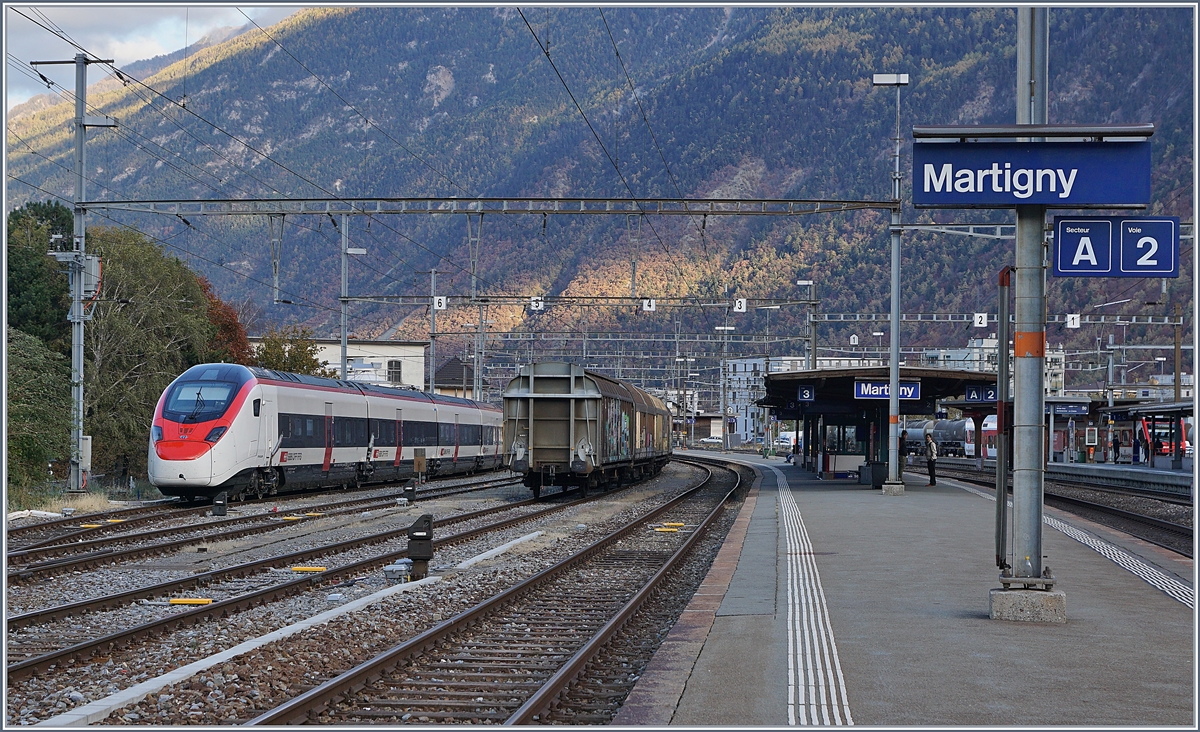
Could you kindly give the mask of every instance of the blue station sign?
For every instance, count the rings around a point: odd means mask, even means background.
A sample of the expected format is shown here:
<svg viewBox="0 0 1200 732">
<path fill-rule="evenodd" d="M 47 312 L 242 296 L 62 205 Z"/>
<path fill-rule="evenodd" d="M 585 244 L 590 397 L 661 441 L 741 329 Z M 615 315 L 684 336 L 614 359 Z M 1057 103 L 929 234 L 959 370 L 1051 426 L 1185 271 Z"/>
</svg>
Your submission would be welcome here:
<svg viewBox="0 0 1200 732">
<path fill-rule="evenodd" d="M 1089 412 L 1089 404 L 1083 404 L 1055 403 L 1053 407 L 1054 414 L 1059 415 L 1087 415 Z"/>
<path fill-rule="evenodd" d="M 941 143 L 915 142 L 912 186 L 914 206 L 932 208 L 1008 208 L 1024 204 L 1070 207 L 1141 205 L 1149 204 L 1151 192 L 1151 150 L 1149 141 L 1132 142 L 1040 142 Z"/>
<path fill-rule="evenodd" d="M 1167 278 L 1179 276 L 1179 217 L 1055 217 L 1053 272 L 1055 276 L 1129 277 Z"/>
<path fill-rule="evenodd" d="M 797 401 L 808 402 L 815 401 L 815 386 L 808 384 L 800 384 L 797 388 Z"/>
<path fill-rule="evenodd" d="M 854 387 L 854 399 L 890 399 L 890 384 L 886 381 L 881 382 L 871 381 L 856 381 Z M 899 382 L 899 400 L 920 400 L 920 382 Z"/>
<path fill-rule="evenodd" d="M 998 391 L 997 386 L 988 384 L 970 384 L 965 387 L 964 402 L 995 402 L 998 398 Z"/>
</svg>

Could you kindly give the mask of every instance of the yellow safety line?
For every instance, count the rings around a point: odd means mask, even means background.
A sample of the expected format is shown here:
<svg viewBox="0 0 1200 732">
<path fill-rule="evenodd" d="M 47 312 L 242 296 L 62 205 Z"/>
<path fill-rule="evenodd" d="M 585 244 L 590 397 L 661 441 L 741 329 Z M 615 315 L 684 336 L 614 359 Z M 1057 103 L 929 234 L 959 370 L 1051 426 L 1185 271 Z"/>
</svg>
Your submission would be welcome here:
<svg viewBox="0 0 1200 732">
<path fill-rule="evenodd" d="M 683 527 L 687 524 L 680 522 L 665 522 L 661 525 L 669 527 Z"/>
<path fill-rule="evenodd" d="M 296 567 L 292 567 L 290 571 L 297 572 L 321 572 L 326 571 L 327 568 L 323 566 L 300 566 Z"/>
<path fill-rule="evenodd" d="M 313 517 L 321 516 L 325 515 L 321 512 L 310 512 L 303 514 L 306 516 Z"/>
<path fill-rule="evenodd" d="M 665 528 L 659 527 L 654 529 L 656 532 L 675 533 L 679 532 L 677 528 Z"/>
<path fill-rule="evenodd" d="M 103 524 L 82 524 L 79 528 L 85 528 L 90 529 L 103 527 Z"/>
<path fill-rule="evenodd" d="M 284 516 L 281 520 L 288 521 L 293 521 L 302 520 L 302 517 L 298 516 Z"/>
<path fill-rule="evenodd" d="M 173 598 L 169 600 L 169 604 L 174 605 L 207 605 L 212 603 L 213 599 L 203 598 Z"/>
</svg>

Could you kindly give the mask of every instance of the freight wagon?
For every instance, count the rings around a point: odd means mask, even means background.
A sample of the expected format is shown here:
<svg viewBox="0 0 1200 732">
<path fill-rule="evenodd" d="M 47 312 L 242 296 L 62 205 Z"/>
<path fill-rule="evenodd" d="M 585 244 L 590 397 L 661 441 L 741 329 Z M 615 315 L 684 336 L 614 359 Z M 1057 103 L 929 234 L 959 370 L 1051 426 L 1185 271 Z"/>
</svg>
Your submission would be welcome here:
<svg viewBox="0 0 1200 732">
<path fill-rule="evenodd" d="M 509 383 L 503 393 L 505 466 L 524 475 L 524 482 L 537 498 L 547 486 L 578 487 L 585 493 L 589 488 L 610 487 L 656 475 L 671 458 L 671 415 L 662 400 L 626 382 L 591 372 L 570 363 L 548 362 L 522 366 L 518 376 Z"/>
</svg>

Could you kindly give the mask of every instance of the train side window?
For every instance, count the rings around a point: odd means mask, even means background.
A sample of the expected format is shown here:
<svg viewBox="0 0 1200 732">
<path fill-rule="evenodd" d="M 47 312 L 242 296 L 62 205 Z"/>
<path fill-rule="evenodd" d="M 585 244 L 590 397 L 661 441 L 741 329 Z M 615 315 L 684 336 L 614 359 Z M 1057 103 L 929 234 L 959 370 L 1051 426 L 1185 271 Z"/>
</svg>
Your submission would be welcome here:
<svg viewBox="0 0 1200 732">
<path fill-rule="evenodd" d="M 253 414 L 256 418 L 260 416 L 261 404 L 261 399 L 254 399 L 253 402 Z"/>
</svg>

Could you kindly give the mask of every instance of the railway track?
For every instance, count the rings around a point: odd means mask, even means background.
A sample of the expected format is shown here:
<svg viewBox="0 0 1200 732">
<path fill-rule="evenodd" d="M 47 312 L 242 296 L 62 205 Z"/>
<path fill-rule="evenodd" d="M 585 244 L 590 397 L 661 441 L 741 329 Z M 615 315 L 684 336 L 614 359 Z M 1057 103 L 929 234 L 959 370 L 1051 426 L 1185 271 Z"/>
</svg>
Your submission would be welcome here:
<svg viewBox="0 0 1200 732">
<path fill-rule="evenodd" d="M 65 572 L 88 570 L 98 566 L 169 553 L 187 546 L 228 540 L 284 528 L 294 522 L 392 506 L 402 493 L 358 498 L 310 506 L 277 514 L 265 513 L 87 540 L 81 538 L 72 543 L 54 543 L 38 547 L 8 552 L 7 559 L 10 568 L 7 574 L 9 585 L 15 585 Z M 453 486 L 442 486 L 418 490 L 417 499 L 424 500 L 520 483 L 520 478 L 506 478 Z M 181 538 L 156 542 L 152 541 L 181 535 Z M 186 517 L 195 511 L 181 512 Z M 178 518 L 160 515 L 160 519 Z"/>
<path fill-rule="evenodd" d="M 1084 517 L 1093 519 L 1141 539 L 1191 558 L 1194 554 L 1193 538 L 1194 528 L 1141 513 L 1054 492 L 1053 488 L 1060 481 L 1045 481 L 1044 502 Z M 956 466 L 945 470 L 939 467 L 939 474 L 989 488 L 995 489 L 994 477 L 989 482 L 986 469 L 983 474 Z M 1130 495 L 1147 498 L 1143 491 L 1122 492 L 1111 488 L 1069 484 L 1062 487 L 1076 488 L 1081 487 L 1104 494 Z M 1181 503 L 1176 497 L 1157 495 L 1152 499 L 1175 504 Z"/>
<path fill-rule="evenodd" d="M 338 554 L 366 546 L 406 538 L 408 526 L 324 546 L 314 547 L 160 584 L 13 616 L 8 619 L 9 638 L 7 675 L 10 682 L 66 664 L 83 662 L 95 655 L 125 646 L 139 640 L 235 613 L 373 570 L 407 556 L 407 548 L 375 554 L 293 579 L 289 576 L 283 581 L 194 608 L 171 612 L 165 616 L 131 627 L 55 648 L 52 652 L 35 654 L 23 646 L 25 639 L 11 637 L 12 631 L 69 616 L 119 607 L 142 598 L 156 597 L 232 578 L 244 578 L 270 571 L 274 567 L 319 558 L 327 561 Z M 434 540 L 434 547 L 443 547 L 539 518 L 577 504 L 603 499 L 605 493 L 528 511 L 522 509 L 544 505 L 531 499 L 436 520 L 435 529 L 475 520 L 499 513 L 517 511 L 517 515 Z M 28 639 L 32 647 L 46 643 L 42 633 Z"/>
<path fill-rule="evenodd" d="M 633 520 L 608 536 L 511 588 L 247 722 L 251 725 L 304 723 L 361 724 L 494 723 L 525 724 L 584 719 L 576 715 L 628 693 L 604 682 L 609 676 L 584 674 L 683 560 L 717 518 L 740 483 L 740 475 L 732 468 L 715 468 L 725 479 L 716 478 L 713 466 L 702 466 L 706 479 L 673 500 Z"/>
<path fill-rule="evenodd" d="M 1070 488 L 1078 488 L 1122 495 L 1144 497 L 1181 505 L 1193 505 L 1193 499 L 1190 490 L 1182 490 L 1179 486 L 1165 487 L 1160 489 L 1132 486 L 1120 486 L 1101 483 L 1097 477 L 1085 476 L 1077 480 L 1070 480 L 1063 477 L 1063 465 L 1055 463 L 1048 467 L 1045 479 L 1046 485 L 1058 485 Z M 977 477 L 982 476 L 984 480 L 990 479 L 993 484 L 995 479 L 994 460 L 986 461 L 981 472 L 967 459 L 943 458 L 939 460 L 938 473 L 950 470 Z M 914 469 L 924 470 L 924 459 L 918 459 Z"/>
<path fill-rule="evenodd" d="M 193 505 L 177 501 L 167 501 L 158 503 L 102 512 L 80 514 L 9 528 L 6 532 L 6 542 L 9 553 L 35 549 L 56 544 L 76 542 L 131 529 L 148 523 L 173 520 L 194 515 L 202 515 L 211 510 L 211 504 Z M 238 502 L 234 505 L 243 507 L 311 497 L 331 493 L 343 494 L 341 489 L 333 489 L 280 495 Z M 510 483 L 513 478 L 487 478 L 479 483 Z M 373 491 L 389 487 L 376 485 L 362 490 Z M 455 475 L 451 480 L 461 478 Z"/>
</svg>

